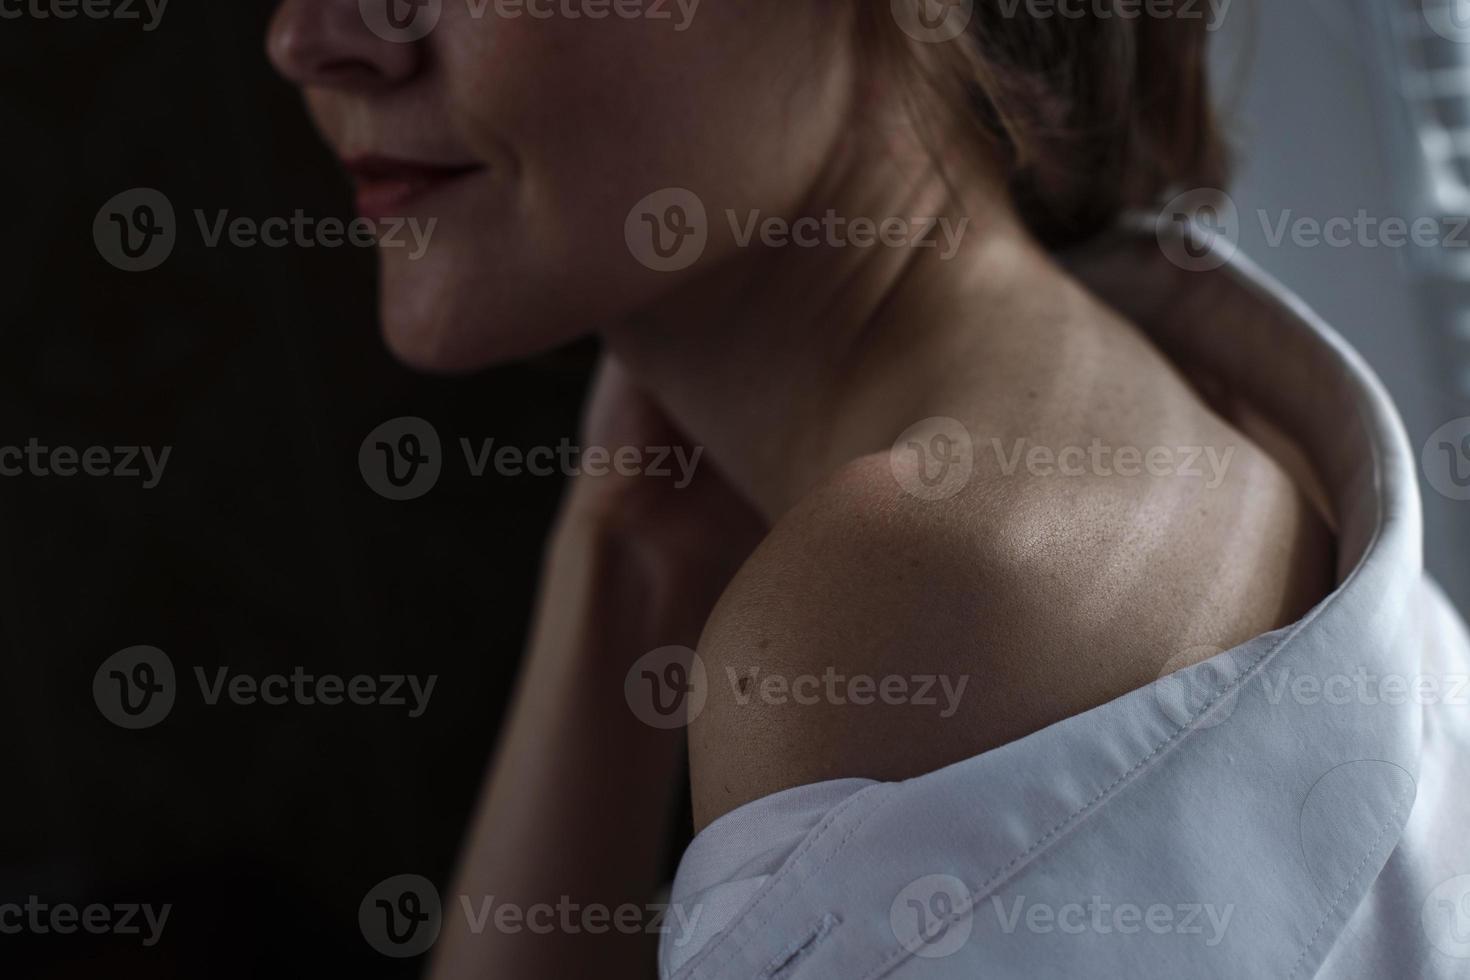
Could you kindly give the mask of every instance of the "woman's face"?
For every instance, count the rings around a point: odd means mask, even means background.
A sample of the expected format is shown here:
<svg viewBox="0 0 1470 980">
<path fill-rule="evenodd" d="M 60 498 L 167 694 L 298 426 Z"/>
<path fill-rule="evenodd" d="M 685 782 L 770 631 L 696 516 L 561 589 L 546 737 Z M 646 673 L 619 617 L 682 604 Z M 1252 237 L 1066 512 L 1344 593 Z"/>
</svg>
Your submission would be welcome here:
<svg viewBox="0 0 1470 980">
<path fill-rule="evenodd" d="M 389 346 L 406 362 L 431 370 L 465 370 L 547 349 L 656 303 L 673 289 L 725 265 L 738 254 L 727 211 L 743 226 L 751 213 L 787 215 L 816 181 L 845 122 L 851 91 L 851 31 L 826 0 L 501 0 L 282 0 L 270 29 L 269 54 L 281 72 L 303 90 L 314 120 L 357 184 L 359 209 L 368 219 L 436 220 L 422 256 L 412 247 L 380 247 L 382 317 Z M 679 242 L 677 227 L 697 227 L 699 215 L 677 196 L 655 194 L 670 188 L 692 190 L 707 211 L 708 243 L 700 259 L 682 270 L 688 251 L 663 260 L 650 241 L 660 223 L 665 249 Z"/>
</svg>

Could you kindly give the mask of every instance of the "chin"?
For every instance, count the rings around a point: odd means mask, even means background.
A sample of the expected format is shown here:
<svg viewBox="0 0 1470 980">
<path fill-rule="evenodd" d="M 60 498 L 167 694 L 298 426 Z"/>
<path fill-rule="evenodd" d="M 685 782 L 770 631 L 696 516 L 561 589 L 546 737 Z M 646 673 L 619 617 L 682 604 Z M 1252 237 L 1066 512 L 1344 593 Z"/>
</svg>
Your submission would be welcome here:
<svg viewBox="0 0 1470 980">
<path fill-rule="evenodd" d="M 592 331 L 588 320 L 568 317 L 566 311 L 545 308 L 549 291 L 506 281 L 506 277 L 482 273 L 476 276 L 456 274 L 455 267 L 436 266 L 433 256 L 409 263 L 386 257 L 380 264 L 379 311 L 383 339 L 391 354 L 404 365 L 420 372 L 445 375 L 464 374 L 545 354 Z"/>
</svg>

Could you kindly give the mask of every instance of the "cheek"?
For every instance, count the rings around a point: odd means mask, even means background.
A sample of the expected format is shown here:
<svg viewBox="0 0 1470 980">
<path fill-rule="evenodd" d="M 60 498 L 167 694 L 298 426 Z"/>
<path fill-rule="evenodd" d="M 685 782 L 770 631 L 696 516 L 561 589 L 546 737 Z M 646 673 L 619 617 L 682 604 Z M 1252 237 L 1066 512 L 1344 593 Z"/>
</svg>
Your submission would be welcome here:
<svg viewBox="0 0 1470 980">
<path fill-rule="evenodd" d="M 705 0 L 686 32 L 660 20 L 467 19 L 464 4 L 445 3 L 445 21 L 433 36 L 433 85 L 449 127 L 477 158 L 490 162 L 495 178 L 440 223 L 430 254 L 412 263 L 402 254 L 383 253 L 383 310 L 390 343 L 405 360 L 427 367 L 468 368 L 533 353 L 628 315 L 735 253 L 725 213 L 788 213 L 796 207 L 827 159 L 847 113 L 848 67 L 834 50 L 798 39 L 823 36 L 789 24 L 797 0 Z M 653 271 L 634 254 L 625 233 L 633 207 L 658 190 L 687 187 L 706 205 L 710 244 L 694 266 L 677 274 Z"/>
<path fill-rule="evenodd" d="M 800 200 L 829 154 L 845 111 L 850 77 L 829 29 L 792 22 L 807 5 L 789 0 L 705 0 L 683 32 L 674 29 L 680 15 L 672 2 L 675 21 L 636 19 L 577 20 L 491 19 L 446 34 L 445 60 L 454 112 L 468 135 L 488 157 L 508 150 L 518 168 L 517 196 L 528 218 L 551 228 L 574 229 L 585 240 L 621 248 L 624 221 L 633 205 L 656 190 L 680 186 L 697 192 L 713 216 L 727 209 L 786 212 Z"/>
</svg>

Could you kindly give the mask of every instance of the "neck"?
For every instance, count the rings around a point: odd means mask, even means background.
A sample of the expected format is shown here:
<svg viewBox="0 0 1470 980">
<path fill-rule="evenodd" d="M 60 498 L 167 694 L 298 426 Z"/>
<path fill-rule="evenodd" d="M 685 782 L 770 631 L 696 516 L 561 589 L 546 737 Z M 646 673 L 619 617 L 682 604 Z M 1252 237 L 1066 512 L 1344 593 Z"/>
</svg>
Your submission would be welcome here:
<svg viewBox="0 0 1470 980">
<path fill-rule="evenodd" d="M 1059 295 L 1065 276 L 1023 230 L 1002 193 L 956 189 L 927 164 L 917 170 L 888 158 L 883 171 L 826 183 L 800 212 L 815 218 L 863 215 L 879 225 L 887 216 L 900 216 L 933 247 L 854 244 L 841 236 L 853 233 L 829 218 L 822 230 L 808 223 L 822 245 L 763 247 L 757 239 L 719 263 L 719 268 L 604 334 L 609 349 L 691 438 L 706 449 L 727 478 L 772 522 L 834 470 L 863 455 L 885 450 L 902 430 L 928 415 L 961 415 L 965 389 L 982 382 L 964 366 L 988 333 L 1015 329 L 1041 297 Z M 711 212 L 711 247 L 728 221 L 744 229 L 750 218 Z M 996 364 L 985 375 L 1003 378 Z"/>
</svg>

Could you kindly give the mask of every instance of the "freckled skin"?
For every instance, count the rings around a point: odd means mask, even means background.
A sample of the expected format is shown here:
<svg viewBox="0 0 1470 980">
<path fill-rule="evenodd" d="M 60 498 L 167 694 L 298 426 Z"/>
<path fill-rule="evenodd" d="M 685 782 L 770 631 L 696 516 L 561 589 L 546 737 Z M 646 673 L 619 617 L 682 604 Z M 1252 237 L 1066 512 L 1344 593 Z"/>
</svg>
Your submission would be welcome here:
<svg viewBox="0 0 1470 980">
<path fill-rule="evenodd" d="M 911 88 L 856 43 L 852 5 L 841 0 L 705 0 L 687 31 L 642 20 L 470 19 L 468 4 L 446 1 L 440 26 L 414 45 L 382 40 L 366 28 L 356 0 L 280 0 L 267 48 L 338 155 L 386 157 L 469 171 L 407 207 L 407 217 L 438 220 L 424 256 L 380 249 L 380 308 L 385 342 L 403 362 L 431 372 L 470 372 L 598 333 L 606 349 L 582 427 L 581 446 L 700 448 L 705 459 L 687 488 L 628 474 L 573 479 L 549 544 L 523 673 L 450 894 L 526 907 L 564 901 L 610 909 L 654 900 L 676 794 L 690 780 L 700 827 L 742 803 L 790 786 L 847 775 L 899 780 L 987 750 L 1147 683 L 1200 644 L 1226 647 L 1299 616 L 1330 587 L 1331 534 L 1279 460 L 1292 455 L 1233 414 L 1223 418 L 1137 330 L 1095 299 L 1028 235 L 1010 200 L 1003 161 L 915 119 Z M 430 973 L 433 980 L 556 976 L 647 977 L 654 936 L 482 929 L 447 914 Z M 1006 472 L 990 444 L 1086 445 L 1096 437 L 1116 446 L 1197 445 L 1235 453 L 1219 487 L 1153 477 L 1064 480 Z M 829 215 L 872 220 L 924 217 L 967 229 L 950 254 L 908 247 L 741 247 L 727 223 Z M 939 502 L 900 491 L 887 452 L 897 434 L 934 415 L 958 419 L 976 439 L 975 472 L 962 492 Z M 768 704 L 762 682 L 828 674 L 968 679 L 944 718 L 928 705 Z M 641 721 L 624 681 L 650 650 L 697 643 L 710 680 L 708 704 L 686 733 Z M 635 203 L 668 187 L 693 191 L 709 213 L 709 245 L 690 267 L 663 273 L 639 263 L 624 234 Z"/>
<path fill-rule="evenodd" d="M 1057 477 L 1005 471 L 993 451 L 977 445 L 975 474 L 962 492 L 945 501 L 920 500 L 899 488 L 887 452 L 868 454 L 842 467 L 779 521 L 720 600 L 699 646 L 713 677 L 708 706 L 690 729 L 691 763 L 698 826 L 771 792 L 825 779 L 854 777 L 890 780 L 912 777 L 994 748 L 1150 683 L 1162 675 L 1302 617 L 1331 587 L 1332 540 L 1325 519 L 1284 469 L 1237 426 L 1216 414 L 1133 326 L 1095 310 L 1085 319 L 1032 320 L 1015 337 L 972 340 L 974 369 L 958 385 L 937 387 L 913 416 L 944 415 L 962 420 L 973 434 L 1052 445 L 1192 446 L 1234 451 L 1219 487 L 1173 475 Z M 738 702 L 723 679 L 727 666 L 744 673 L 758 665 L 762 675 L 819 676 L 832 667 L 846 675 L 969 678 L 949 718 L 940 705 Z M 1011 349 L 1005 357 L 983 356 L 997 346 Z M 1127 386 L 1114 390 L 1107 378 L 1128 378 Z"/>
</svg>

